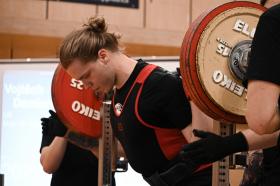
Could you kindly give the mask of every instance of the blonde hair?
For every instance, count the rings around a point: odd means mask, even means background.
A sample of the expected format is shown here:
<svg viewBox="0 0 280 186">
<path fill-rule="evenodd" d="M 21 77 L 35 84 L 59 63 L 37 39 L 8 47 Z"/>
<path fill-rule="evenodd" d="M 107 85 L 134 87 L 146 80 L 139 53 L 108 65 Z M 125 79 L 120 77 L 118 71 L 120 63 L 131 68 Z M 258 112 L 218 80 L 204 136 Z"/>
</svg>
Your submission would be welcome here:
<svg viewBox="0 0 280 186">
<path fill-rule="evenodd" d="M 105 22 L 104 18 L 90 17 L 87 24 L 84 24 L 82 29 L 74 31 L 65 37 L 60 47 L 59 54 L 60 61 L 63 67 L 67 69 L 74 59 L 78 59 L 86 63 L 92 60 L 97 60 L 98 56 L 98 51 L 103 48 L 109 50 L 113 52 L 120 51 L 119 42 L 120 36 L 115 34 L 116 33 L 111 33 L 107 32 L 107 25 Z"/>
</svg>

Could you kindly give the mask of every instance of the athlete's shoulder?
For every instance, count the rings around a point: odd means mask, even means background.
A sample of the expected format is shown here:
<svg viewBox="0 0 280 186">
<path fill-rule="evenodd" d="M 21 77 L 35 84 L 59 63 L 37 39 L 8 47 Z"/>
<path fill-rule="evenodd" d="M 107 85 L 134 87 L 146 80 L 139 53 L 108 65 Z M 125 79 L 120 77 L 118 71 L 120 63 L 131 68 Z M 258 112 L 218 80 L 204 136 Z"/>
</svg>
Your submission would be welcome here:
<svg viewBox="0 0 280 186">
<path fill-rule="evenodd" d="M 279 20 L 280 20 L 280 4 L 278 4 L 268 9 L 261 15 L 260 20 L 265 19 L 269 19 L 273 18 Z"/>
<path fill-rule="evenodd" d="M 152 89 L 155 91 L 164 92 L 168 90 L 169 93 L 169 90 L 179 89 L 182 87 L 182 83 L 181 79 L 178 74 L 175 74 L 160 67 L 157 67 L 151 74 L 148 78 L 146 83 L 145 83 L 147 88 Z"/>
</svg>

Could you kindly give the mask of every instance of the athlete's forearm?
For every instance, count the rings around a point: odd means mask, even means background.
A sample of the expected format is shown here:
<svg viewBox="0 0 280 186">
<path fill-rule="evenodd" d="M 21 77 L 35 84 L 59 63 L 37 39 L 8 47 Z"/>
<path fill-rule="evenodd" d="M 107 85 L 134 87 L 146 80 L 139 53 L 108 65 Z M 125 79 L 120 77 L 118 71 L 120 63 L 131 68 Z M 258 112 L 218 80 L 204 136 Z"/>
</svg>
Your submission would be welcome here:
<svg viewBox="0 0 280 186">
<path fill-rule="evenodd" d="M 248 87 L 247 100 L 247 104 L 246 119 L 248 123 L 249 128 L 259 134 L 270 134 L 276 131 L 280 128 L 280 123 L 278 105 L 277 105 L 280 92 L 279 86 L 274 84 L 263 81 L 253 81 L 249 83 Z"/>
<path fill-rule="evenodd" d="M 279 107 L 278 104 L 275 110 L 275 112 L 272 118 L 271 122 L 270 126 L 271 124 L 272 131 L 276 131 L 280 129 L 280 116 Z"/>
<path fill-rule="evenodd" d="M 48 173 L 52 173 L 56 171 L 60 165 L 60 164 L 62 160 L 63 159 L 67 144 L 67 140 L 62 137 L 55 137 L 52 143 L 48 146 L 43 148 L 41 154 L 40 161 L 43 167 L 44 171 Z"/>
<path fill-rule="evenodd" d="M 242 132 L 244 135 L 248 143 L 249 149 L 250 150 L 254 150 L 267 148 L 272 147 L 277 145 L 278 135 L 279 137 L 279 131 L 275 132 L 271 134 L 268 134 L 260 135 L 249 129 L 245 129 L 247 130 L 243 130 Z"/>
<path fill-rule="evenodd" d="M 213 129 L 213 119 L 208 116 L 203 112 L 191 101 L 190 104 L 191 104 L 192 114 L 192 123 L 191 127 L 192 129 L 191 131 L 190 129 L 191 136 L 191 140 L 187 140 L 190 142 L 192 142 L 197 140 L 200 139 L 193 135 L 192 130 L 194 129 L 196 129 L 206 131 L 212 131 Z"/>
</svg>

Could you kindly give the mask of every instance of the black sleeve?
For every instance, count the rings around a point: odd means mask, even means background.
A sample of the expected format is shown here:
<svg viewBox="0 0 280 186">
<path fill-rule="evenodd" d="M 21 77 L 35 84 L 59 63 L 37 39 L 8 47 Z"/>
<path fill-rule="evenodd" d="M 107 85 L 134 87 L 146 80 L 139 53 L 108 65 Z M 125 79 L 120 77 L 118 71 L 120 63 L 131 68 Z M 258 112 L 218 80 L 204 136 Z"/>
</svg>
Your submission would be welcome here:
<svg viewBox="0 0 280 186">
<path fill-rule="evenodd" d="M 179 77 L 170 76 L 172 77 L 166 79 L 166 86 L 163 87 L 164 91 L 165 91 L 170 95 L 166 96 L 169 98 L 166 103 L 166 104 L 163 108 L 163 114 L 167 116 L 168 116 L 169 120 L 173 126 L 176 126 L 176 128 L 182 129 L 189 125 L 191 123 L 192 119 L 191 107 L 183 88 L 182 79 Z"/>
<path fill-rule="evenodd" d="M 249 63 L 247 75 L 249 80 L 262 80 L 271 82 L 280 85 L 280 61 L 279 63 L 280 57 L 280 6 L 276 6 L 278 7 L 273 7 L 273 9 L 269 10 L 263 14 L 260 18 L 257 26 L 256 31 L 252 44 L 251 59 Z"/>
<path fill-rule="evenodd" d="M 41 152 L 43 147 L 48 146 L 51 144 L 54 138 L 54 136 L 46 135 L 48 134 L 43 134 L 42 137 L 41 145 L 40 150 L 40 154 Z"/>
<path fill-rule="evenodd" d="M 167 74 L 156 76 L 151 77 L 152 81 L 147 82 L 147 85 L 144 86 L 145 92 L 143 91 L 140 98 L 145 97 L 146 98 L 139 101 L 139 112 L 143 119 L 150 124 L 157 127 L 166 128 L 177 128 L 182 129 L 191 123 L 192 117 L 190 104 L 184 92 L 181 78 L 175 75 L 170 73 L 165 73 Z"/>
</svg>

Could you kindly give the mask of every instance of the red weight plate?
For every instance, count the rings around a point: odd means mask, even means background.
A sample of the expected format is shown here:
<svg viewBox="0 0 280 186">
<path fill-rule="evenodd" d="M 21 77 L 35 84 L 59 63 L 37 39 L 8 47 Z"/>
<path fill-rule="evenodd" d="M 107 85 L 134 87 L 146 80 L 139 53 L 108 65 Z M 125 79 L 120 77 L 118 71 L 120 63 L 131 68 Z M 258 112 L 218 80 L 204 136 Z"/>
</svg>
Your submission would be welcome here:
<svg viewBox="0 0 280 186">
<path fill-rule="evenodd" d="M 200 41 L 200 38 L 204 31 L 209 25 L 211 21 L 215 20 L 218 15 L 226 15 L 224 13 L 231 9 L 243 7 L 250 9 L 257 9 L 263 11 L 267 10 L 265 8 L 255 3 L 249 2 L 244 2 L 239 1 L 235 2 L 230 2 L 215 8 L 203 14 L 198 18 L 192 24 L 185 35 L 182 45 L 181 49 L 180 60 L 180 70 L 182 75 L 185 92 L 196 105 L 203 111 L 208 115 L 214 119 L 227 123 L 246 123 L 244 115 L 240 115 L 230 112 L 223 108 L 210 98 L 207 92 L 201 82 L 201 77 L 199 74 L 199 69 L 197 65 L 198 46 Z"/>
<path fill-rule="evenodd" d="M 200 16 L 193 22 L 191 27 L 190 27 L 185 35 L 181 49 L 180 64 L 180 68 L 181 74 L 183 78 L 183 85 L 186 96 L 192 100 L 201 110 L 209 116 L 215 119 L 216 115 L 216 114 L 211 111 L 202 101 L 197 93 L 194 88 L 192 79 L 191 78 L 189 70 L 190 69 L 189 64 L 184 62 L 188 59 L 189 51 L 190 47 L 191 49 L 191 39 L 195 32 L 195 29 L 202 19 L 207 13 L 205 13 Z M 188 65 L 188 67 L 184 67 L 184 65 Z"/>
<path fill-rule="evenodd" d="M 58 66 L 52 79 L 52 98 L 55 109 L 59 117 L 66 126 L 71 130 L 84 135 L 91 137 L 100 137 L 101 133 L 102 127 L 100 119 L 100 110 L 102 102 L 97 99 L 93 90 L 84 88 L 82 82 L 74 79 L 70 77 L 60 64 Z"/>
</svg>

